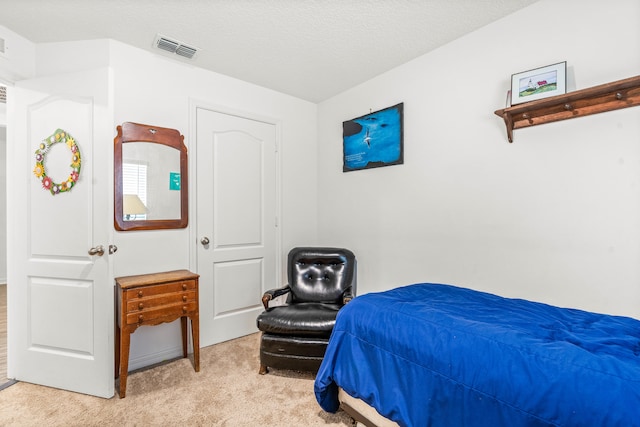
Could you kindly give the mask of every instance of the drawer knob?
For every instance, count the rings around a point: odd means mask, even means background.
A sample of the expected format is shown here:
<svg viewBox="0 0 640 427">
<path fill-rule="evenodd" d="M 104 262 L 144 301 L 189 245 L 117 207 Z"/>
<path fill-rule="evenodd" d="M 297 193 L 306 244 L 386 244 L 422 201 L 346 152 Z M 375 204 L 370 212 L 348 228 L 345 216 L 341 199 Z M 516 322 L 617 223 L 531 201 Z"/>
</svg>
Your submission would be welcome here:
<svg viewBox="0 0 640 427">
<path fill-rule="evenodd" d="M 184 295 L 182 297 L 183 302 L 186 302 L 187 301 L 187 297 L 188 296 Z"/>
<path fill-rule="evenodd" d="M 138 304 L 138 307 L 141 311 L 144 307 L 144 304 L 142 302 Z"/>
<path fill-rule="evenodd" d="M 139 315 L 138 318 L 139 323 L 142 323 L 144 319 L 143 315 Z"/>
<path fill-rule="evenodd" d="M 139 291 L 138 292 L 138 297 L 142 297 L 143 295 L 143 291 L 141 290 Z"/>
<path fill-rule="evenodd" d="M 182 289 L 185 290 L 187 290 L 187 284 L 185 283 L 182 284 Z"/>
<path fill-rule="evenodd" d="M 187 306 L 183 306 L 183 313 L 186 313 L 188 311 L 188 307 Z"/>
</svg>

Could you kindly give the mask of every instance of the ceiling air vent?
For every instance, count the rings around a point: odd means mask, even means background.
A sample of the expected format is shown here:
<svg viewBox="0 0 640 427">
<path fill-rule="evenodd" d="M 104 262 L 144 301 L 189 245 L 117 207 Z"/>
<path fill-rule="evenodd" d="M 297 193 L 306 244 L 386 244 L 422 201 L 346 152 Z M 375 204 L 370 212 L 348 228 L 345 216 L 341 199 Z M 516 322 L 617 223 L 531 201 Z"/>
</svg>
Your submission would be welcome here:
<svg viewBox="0 0 640 427">
<path fill-rule="evenodd" d="M 180 45 L 175 52 L 176 54 L 190 59 L 193 58 L 197 51 L 195 48 L 184 45 Z"/>
<path fill-rule="evenodd" d="M 0 86 L 0 103 L 6 103 L 6 87 L 1 85 Z"/>
<path fill-rule="evenodd" d="M 177 55 L 191 59 L 194 57 L 198 50 L 197 48 L 185 45 L 183 43 L 158 34 L 154 42 L 154 46 L 162 50 L 177 54 Z"/>
<path fill-rule="evenodd" d="M 179 43 L 173 41 L 165 38 L 160 37 L 162 38 L 158 38 L 156 45 L 160 49 L 171 52 L 171 53 L 175 53 L 178 47 L 179 47 Z"/>
</svg>

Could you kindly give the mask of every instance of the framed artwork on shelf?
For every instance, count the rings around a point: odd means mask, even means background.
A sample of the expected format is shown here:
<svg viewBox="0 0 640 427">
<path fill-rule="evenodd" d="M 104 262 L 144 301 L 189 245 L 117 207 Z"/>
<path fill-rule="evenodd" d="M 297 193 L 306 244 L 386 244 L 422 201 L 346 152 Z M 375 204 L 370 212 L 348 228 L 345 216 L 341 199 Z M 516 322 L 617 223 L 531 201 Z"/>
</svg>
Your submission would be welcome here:
<svg viewBox="0 0 640 427">
<path fill-rule="evenodd" d="M 396 105 L 343 122 L 343 172 L 402 164 L 403 160 L 403 102 Z"/>
<path fill-rule="evenodd" d="M 511 105 L 537 100 L 566 93 L 566 61 L 519 73 L 513 74 L 511 80 Z"/>
</svg>

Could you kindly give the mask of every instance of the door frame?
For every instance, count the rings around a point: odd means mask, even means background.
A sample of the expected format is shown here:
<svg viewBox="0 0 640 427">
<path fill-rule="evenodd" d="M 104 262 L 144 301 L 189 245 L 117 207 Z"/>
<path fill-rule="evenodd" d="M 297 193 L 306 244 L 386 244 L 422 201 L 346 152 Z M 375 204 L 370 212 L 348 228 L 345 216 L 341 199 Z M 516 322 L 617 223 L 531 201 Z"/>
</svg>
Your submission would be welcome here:
<svg viewBox="0 0 640 427">
<path fill-rule="evenodd" d="M 274 118 L 228 107 L 194 98 L 189 98 L 189 138 L 187 142 L 189 165 L 189 194 L 197 194 L 197 145 L 194 138 L 197 133 L 197 108 L 206 109 L 215 112 L 267 123 L 275 126 L 276 137 L 275 170 L 276 190 L 276 214 L 275 249 L 276 277 L 282 282 L 282 272 L 282 173 L 281 169 L 282 135 L 282 121 Z M 190 224 L 189 236 L 191 241 L 189 258 L 191 271 L 198 271 L 197 255 L 199 242 L 197 232 L 197 218 L 193 218 L 197 213 L 197 202 L 195 197 L 189 197 L 189 209 L 191 213 Z"/>
</svg>

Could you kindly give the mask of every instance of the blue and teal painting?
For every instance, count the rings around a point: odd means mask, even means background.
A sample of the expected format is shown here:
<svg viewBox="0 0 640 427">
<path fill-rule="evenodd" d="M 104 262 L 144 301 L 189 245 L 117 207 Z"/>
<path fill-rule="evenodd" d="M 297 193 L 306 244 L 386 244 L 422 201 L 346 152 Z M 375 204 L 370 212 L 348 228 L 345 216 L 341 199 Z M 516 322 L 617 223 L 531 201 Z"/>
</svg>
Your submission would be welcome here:
<svg viewBox="0 0 640 427">
<path fill-rule="evenodd" d="M 343 122 L 343 149 L 344 155 L 343 172 L 394 165 L 403 163 L 403 102 L 394 106 L 347 121 Z"/>
</svg>

